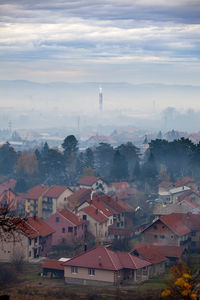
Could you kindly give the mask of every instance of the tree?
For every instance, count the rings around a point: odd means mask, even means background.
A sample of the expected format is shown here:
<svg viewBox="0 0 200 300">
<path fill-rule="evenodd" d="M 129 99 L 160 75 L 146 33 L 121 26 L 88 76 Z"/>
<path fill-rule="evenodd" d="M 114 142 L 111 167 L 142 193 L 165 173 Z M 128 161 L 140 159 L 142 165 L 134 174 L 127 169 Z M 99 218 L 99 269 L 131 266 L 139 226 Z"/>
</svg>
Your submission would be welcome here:
<svg viewBox="0 0 200 300">
<path fill-rule="evenodd" d="M 70 135 L 65 138 L 63 144 L 62 142 L 62 146 L 64 150 L 64 155 L 69 158 L 73 155 L 77 153 L 78 151 L 78 142 L 74 135 Z"/>
<path fill-rule="evenodd" d="M 95 165 L 94 167 L 97 174 L 108 179 L 110 178 L 111 168 L 113 162 L 114 150 L 112 146 L 110 144 L 106 143 L 100 143 L 98 147 L 96 148 L 95 153 Z"/>
<path fill-rule="evenodd" d="M 4 175 L 8 175 L 13 173 L 14 169 L 14 165 L 16 164 L 17 158 L 17 154 L 12 146 L 7 142 L 7 143 L 0 147 L 0 174 Z"/>
<path fill-rule="evenodd" d="M 28 176 L 36 174 L 38 171 L 38 162 L 35 153 L 32 153 L 22 152 L 19 157 L 17 161 L 16 170 L 18 175 L 21 176 Z"/>
<path fill-rule="evenodd" d="M 128 165 L 126 160 L 124 156 L 120 154 L 120 151 L 118 150 L 116 150 L 114 154 L 113 163 L 111 169 L 111 173 L 110 177 L 114 180 L 127 180 L 128 176 Z"/>
<path fill-rule="evenodd" d="M 129 179 L 132 179 L 134 177 L 134 173 L 136 165 L 138 165 L 139 161 L 139 154 L 138 156 L 139 149 L 132 144 L 131 142 L 128 142 L 125 144 L 120 145 L 117 149 L 119 150 L 121 155 L 123 155 L 126 160 L 128 168 L 128 173 Z"/>
<path fill-rule="evenodd" d="M 193 299 L 197 299 L 197 295 L 199 294 L 200 290 L 200 289 L 197 283 L 199 283 L 199 276 L 197 275 L 193 275 L 187 266 L 182 262 L 181 262 L 177 265 L 175 265 L 170 268 L 170 278 L 168 282 L 169 288 L 163 291 L 161 295 L 162 298 L 168 297 L 168 299 L 181 299 L 179 300 L 188 299 L 186 300 Z"/>
<path fill-rule="evenodd" d="M 62 145 L 62 146 L 64 150 L 65 172 L 66 170 L 68 184 L 74 184 L 76 180 L 78 177 L 78 172 L 76 171 L 80 170 L 81 166 L 80 165 L 80 161 L 78 161 L 78 142 L 74 135 L 70 135 L 66 137 Z"/>
</svg>

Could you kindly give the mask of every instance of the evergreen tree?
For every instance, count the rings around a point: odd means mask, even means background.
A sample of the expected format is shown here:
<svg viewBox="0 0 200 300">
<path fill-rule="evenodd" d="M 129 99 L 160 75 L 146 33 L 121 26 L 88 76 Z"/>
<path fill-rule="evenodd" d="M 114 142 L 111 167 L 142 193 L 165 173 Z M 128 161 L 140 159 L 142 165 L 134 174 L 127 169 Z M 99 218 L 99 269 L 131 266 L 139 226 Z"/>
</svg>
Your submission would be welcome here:
<svg viewBox="0 0 200 300">
<path fill-rule="evenodd" d="M 127 180 L 128 176 L 128 165 L 126 160 L 124 156 L 120 154 L 120 151 L 118 150 L 116 150 L 114 154 L 113 163 L 111 170 L 111 178 L 113 178 L 115 180 Z"/>
<path fill-rule="evenodd" d="M 13 147 L 7 142 L 7 143 L 0 147 L 0 174 L 5 175 L 10 175 L 14 173 L 14 165 L 16 164 L 17 160 L 17 154 Z"/>
</svg>

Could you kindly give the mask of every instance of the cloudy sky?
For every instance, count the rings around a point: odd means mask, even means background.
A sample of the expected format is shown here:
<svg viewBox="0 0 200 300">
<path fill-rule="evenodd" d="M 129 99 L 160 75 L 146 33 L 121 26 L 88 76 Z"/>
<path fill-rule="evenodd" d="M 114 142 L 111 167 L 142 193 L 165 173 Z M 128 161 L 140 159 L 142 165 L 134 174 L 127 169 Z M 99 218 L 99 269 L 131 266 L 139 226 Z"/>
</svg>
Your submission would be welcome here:
<svg viewBox="0 0 200 300">
<path fill-rule="evenodd" d="M 0 79 L 24 79 L 42 82 L 56 81 L 85 82 L 93 81 L 103 82 L 158 83 L 188 85 L 200 85 L 200 0 L 194 0 L 52 0 L 0 0 Z"/>
</svg>

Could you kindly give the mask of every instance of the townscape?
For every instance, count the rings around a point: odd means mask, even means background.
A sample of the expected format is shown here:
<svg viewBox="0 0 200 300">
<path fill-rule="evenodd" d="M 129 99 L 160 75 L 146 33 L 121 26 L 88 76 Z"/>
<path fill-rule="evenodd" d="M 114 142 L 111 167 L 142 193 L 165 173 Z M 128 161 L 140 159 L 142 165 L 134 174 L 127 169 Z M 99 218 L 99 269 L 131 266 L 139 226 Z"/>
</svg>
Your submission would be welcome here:
<svg viewBox="0 0 200 300">
<path fill-rule="evenodd" d="M 153 140 L 146 146 L 142 157 L 139 150 L 130 142 L 113 149 L 109 144 L 101 144 L 93 148 L 80 151 L 75 136 L 69 135 L 62 144 L 63 151 L 49 148 L 47 143 L 40 149 L 36 149 L 34 153 L 18 152 L 8 143 L 1 146 L 0 153 L 5 160 L 1 160 L 1 174 L 3 181 L 0 186 L 1 222 L 5 222 L 1 229 L 1 238 L 0 259 L 1 263 L 29 263 L 42 265 L 42 277 L 62 278 L 66 284 L 91 285 L 103 286 L 107 285 L 120 286 L 141 283 L 151 278 L 165 274 L 170 267 L 182 261 L 186 263 L 190 262 L 193 255 L 198 255 L 200 247 L 200 198 L 198 168 L 197 162 L 192 171 L 187 172 L 198 154 L 198 147 L 189 140 L 184 138 L 170 142 L 160 139 Z M 183 149 L 183 157 L 173 151 L 167 152 L 169 157 L 166 161 L 166 151 L 176 146 Z M 10 167 L 4 168 L 6 154 L 9 161 Z M 176 165 L 177 159 L 181 159 L 183 163 Z M 66 181 L 67 185 L 57 184 Z"/>
</svg>

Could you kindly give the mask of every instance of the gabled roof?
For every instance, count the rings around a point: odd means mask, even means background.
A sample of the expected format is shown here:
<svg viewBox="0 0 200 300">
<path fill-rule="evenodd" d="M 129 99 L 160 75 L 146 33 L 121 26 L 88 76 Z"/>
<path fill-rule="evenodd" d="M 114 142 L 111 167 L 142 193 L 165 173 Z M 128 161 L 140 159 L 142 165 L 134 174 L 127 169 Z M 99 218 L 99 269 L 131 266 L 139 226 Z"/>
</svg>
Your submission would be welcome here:
<svg viewBox="0 0 200 300">
<path fill-rule="evenodd" d="M 48 186 L 43 185 L 39 185 L 37 186 L 36 186 L 32 188 L 28 191 L 26 195 L 26 199 L 37 199 L 43 195 L 49 188 Z"/>
<path fill-rule="evenodd" d="M 48 197 L 57 198 L 66 190 L 69 189 L 65 186 L 54 185 L 50 187 L 44 194 L 44 196 Z"/>
<path fill-rule="evenodd" d="M 166 258 L 166 257 L 171 258 L 180 258 L 182 255 L 185 249 L 185 247 L 183 246 L 171 246 L 156 244 L 148 244 L 144 242 L 136 242 L 135 245 L 134 249 L 131 251 L 137 250 L 138 252 L 138 250 L 146 248 L 151 249 L 156 249 L 160 254 Z M 141 254 L 142 252 L 144 250 L 141 250 Z"/>
<path fill-rule="evenodd" d="M 180 187 L 185 185 L 191 182 L 195 182 L 194 181 L 192 178 L 188 177 L 185 177 L 180 180 L 174 183 L 175 188 L 176 187 Z"/>
<path fill-rule="evenodd" d="M 61 261 L 59 261 L 55 259 L 46 259 L 42 266 L 43 269 L 50 269 L 64 271 L 64 269 L 63 262 Z"/>
<path fill-rule="evenodd" d="M 10 189 L 14 189 L 16 184 L 16 180 L 15 179 L 11 179 L 7 181 L 6 181 L 1 184 L 0 185 L 0 195 L 5 191 Z"/>
<path fill-rule="evenodd" d="M 30 217 L 26 220 L 23 220 L 16 225 L 19 230 L 23 232 L 26 236 L 30 238 L 34 238 L 40 236 L 44 237 L 49 235 L 55 232 L 46 222 L 40 219 L 36 216 L 34 217 Z"/>
<path fill-rule="evenodd" d="M 181 257 L 185 249 L 185 247 L 183 246 L 172 246 L 160 245 L 156 245 L 156 247 L 160 253 L 166 257 L 178 258 L 182 258 Z"/>
<path fill-rule="evenodd" d="M 75 266 L 80 267 L 100 269 L 107 270 L 111 270 L 115 271 L 120 270 L 125 268 L 134 269 L 139 269 L 150 265 L 152 264 L 148 262 L 135 256 L 125 252 L 113 251 L 106 248 L 106 247 L 101 246 L 92 249 L 77 256 L 71 259 L 63 264 L 65 266 Z"/>
<path fill-rule="evenodd" d="M 200 204 L 199 204 L 191 198 L 189 197 L 184 198 L 181 202 L 180 200 L 177 204 L 182 205 L 180 204 L 185 203 L 195 209 L 200 211 Z"/>
<path fill-rule="evenodd" d="M 64 210 L 57 212 L 60 214 L 65 218 L 75 225 L 76 226 L 80 225 L 84 223 L 83 220 L 79 219 L 80 218 L 73 213 L 67 209 L 64 209 Z"/>
<path fill-rule="evenodd" d="M 75 205 L 79 205 L 86 201 L 90 200 L 91 196 L 91 194 L 92 190 L 90 189 L 84 188 L 82 188 L 76 191 L 71 195 L 68 197 L 69 205 L 71 204 L 69 203 L 74 203 Z"/>
<path fill-rule="evenodd" d="M 103 196 L 99 197 L 99 200 L 105 203 L 106 207 L 107 206 L 113 210 L 118 213 L 125 212 L 130 212 L 134 211 L 134 208 L 129 205 L 126 203 L 118 199 L 113 199 L 112 197 L 105 195 L 101 195 Z"/>
<path fill-rule="evenodd" d="M 108 218 L 101 213 L 99 209 L 91 205 L 89 206 L 88 206 L 82 209 L 83 213 L 84 212 L 94 219 L 100 223 L 103 223 L 108 221 Z"/>
<path fill-rule="evenodd" d="M 181 236 L 189 233 L 190 231 L 190 229 L 184 224 L 182 219 L 184 214 L 178 213 L 173 213 L 168 215 L 160 217 L 161 222 L 162 222 L 176 234 L 179 236 Z"/>
<path fill-rule="evenodd" d="M 99 198 L 95 198 L 91 200 L 90 203 L 98 209 L 106 216 L 108 217 L 113 215 L 114 213 L 111 209 L 107 207 L 104 203 L 99 201 Z"/>
<path fill-rule="evenodd" d="M 154 264 L 160 263 L 168 260 L 167 259 L 163 254 L 162 255 L 159 251 L 155 246 L 151 244 L 147 244 L 149 245 L 145 245 L 138 248 L 134 248 L 133 254 L 135 251 L 145 259 L 146 259 L 150 262 Z"/>
<path fill-rule="evenodd" d="M 172 186 L 174 184 L 172 182 L 164 181 L 162 181 L 159 185 L 159 187 L 164 188 L 168 188 Z"/>
<path fill-rule="evenodd" d="M 79 184 L 77 185 L 82 185 L 91 186 L 100 179 L 100 177 L 88 176 L 83 176 L 77 183 Z"/>
</svg>

